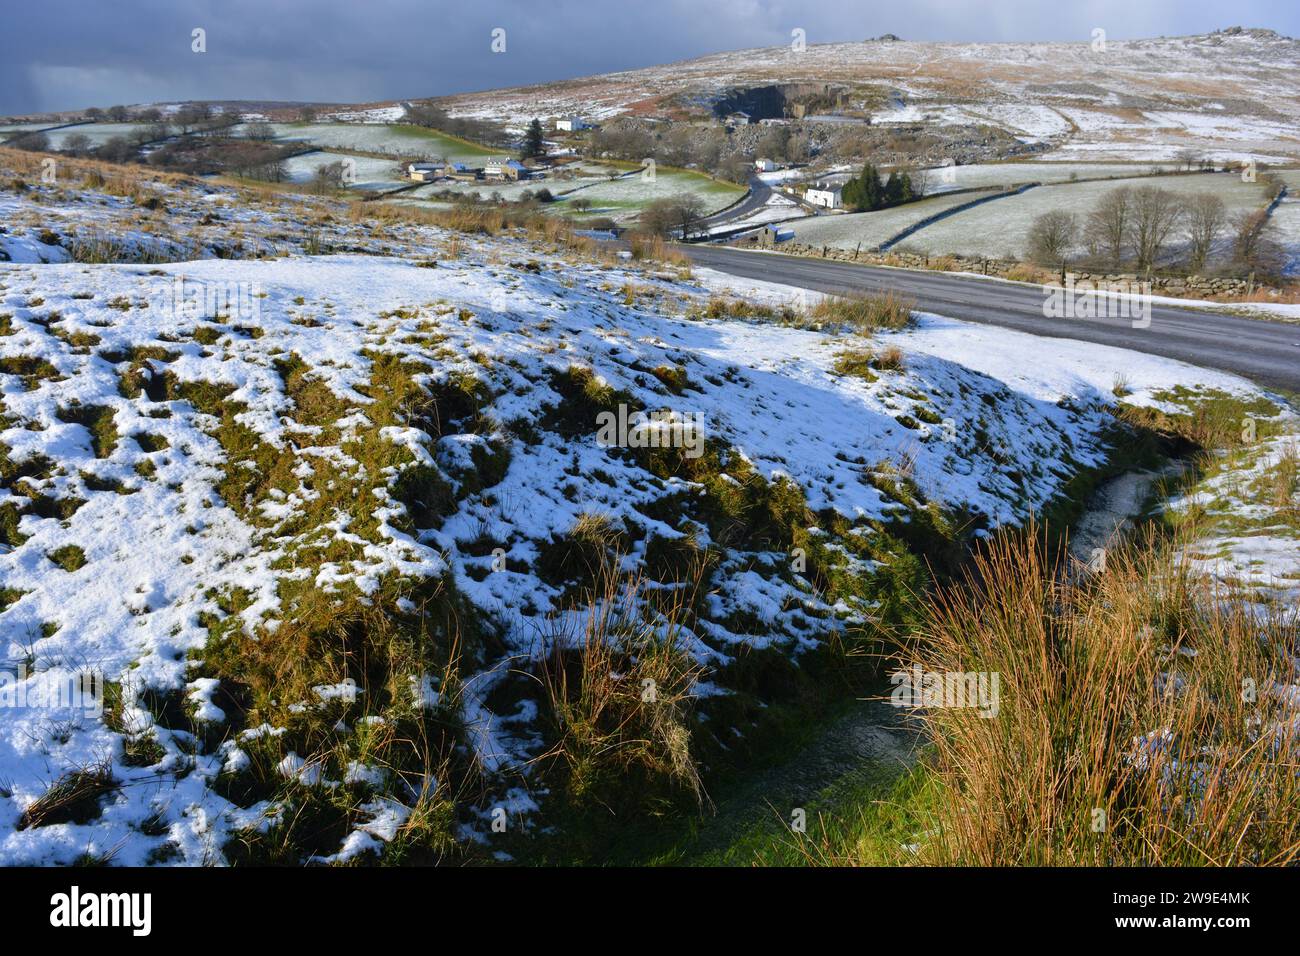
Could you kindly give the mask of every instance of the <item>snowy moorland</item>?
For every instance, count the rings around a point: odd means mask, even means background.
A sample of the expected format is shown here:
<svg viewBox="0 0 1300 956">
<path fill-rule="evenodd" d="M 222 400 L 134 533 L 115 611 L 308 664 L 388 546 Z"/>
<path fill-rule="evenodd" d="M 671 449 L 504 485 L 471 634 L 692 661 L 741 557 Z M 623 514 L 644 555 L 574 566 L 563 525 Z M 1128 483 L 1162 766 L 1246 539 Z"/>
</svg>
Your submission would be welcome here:
<svg viewBox="0 0 1300 956">
<path fill-rule="evenodd" d="M 0 863 L 238 863 L 417 859 L 492 843 L 498 818 L 526 831 L 585 764 L 557 776 L 544 760 L 565 717 L 552 690 L 615 604 L 622 604 L 619 633 L 644 642 L 600 676 L 643 695 L 646 679 L 681 711 L 652 728 L 669 762 L 736 748 L 799 669 L 900 619 L 902 594 L 922 581 L 925 561 L 1052 507 L 1081 473 L 1105 464 L 1122 373 L 1124 403 L 1176 411 L 1178 387 L 1192 384 L 1251 402 L 1260 393 L 1239 378 L 1103 346 L 1036 337 L 922 314 L 908 330 L 870 335 L 810 317 L 811 296 L 669 264 L 625 260 L 556 234 L 519 229 L 472 237 L 413 220 L 364 218 L 340 203 L 170 177 L 128 183 L 77 174 L 51 185 L 0 170 L 0 665 L 6 708 L 0 727 Z M 603 424 L 654 411 L 658 419 L 609 441 Z M 86 695 L 51 705 L 61 686 L 103 688 L 102 708 Z"/>
<path fill-rule="evenodd" d="M 519 126 L 533 116 L 583 115 L 597 121 L 632 112 L 646 114 L 656 105 L 666 114 L 686 104 L 710 105 L 732 91 L 769 85 L 839 84 L 848 92 L 848 105 L 873 117 L 878 124 L 993 125 L 1027 141 L 1049 145 L 1054 158 L 1077 160 L 1171 161 L 1188 148 L 1219 161 L 1252 157 L 1261 162 L 1300 155 L 1297 77 L 1300 42 L 1266 30 L 1249 29 L 1201 35 L 1131 40 L 1095 36 L 1071 43 L 946 43 L 867 41 L 858 43 L 823 43 L 809 33 L 805 49 L 786 47 L 725 52 L 679 63 L 549 84 L 448 97 L 445 102 L 452 114 L 504 121 Z"/>
</svg>

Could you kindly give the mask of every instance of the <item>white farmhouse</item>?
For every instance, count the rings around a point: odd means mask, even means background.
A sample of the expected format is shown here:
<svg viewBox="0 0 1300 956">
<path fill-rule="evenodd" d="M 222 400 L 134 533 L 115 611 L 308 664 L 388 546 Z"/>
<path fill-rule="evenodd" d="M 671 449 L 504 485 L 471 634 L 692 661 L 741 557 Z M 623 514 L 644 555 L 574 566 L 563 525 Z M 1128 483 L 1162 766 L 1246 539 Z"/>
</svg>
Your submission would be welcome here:
<svg viewBox="0 0 1300 956">
<path fill-rule="evenodd" d="M 588 124 L 581 117 L 575 116 L 557 118 L 555 125 L 557 131 L 580 131 L 588 128 Z"/>
<path fill-rule="evenodd" d="M 830 209 L 842 208 L 842 187 L 837 185 L 821 184 L 815 184 L 805 191 L 804 198 L 810 204 Z"/>
<path fill-rule="evenodd" d="M 755 161 L 755 167 L 758 172 L 772 172 L 778 170 L 779 166 L 775 161 L 764 158 L 760 158 Z"/>
</svg>

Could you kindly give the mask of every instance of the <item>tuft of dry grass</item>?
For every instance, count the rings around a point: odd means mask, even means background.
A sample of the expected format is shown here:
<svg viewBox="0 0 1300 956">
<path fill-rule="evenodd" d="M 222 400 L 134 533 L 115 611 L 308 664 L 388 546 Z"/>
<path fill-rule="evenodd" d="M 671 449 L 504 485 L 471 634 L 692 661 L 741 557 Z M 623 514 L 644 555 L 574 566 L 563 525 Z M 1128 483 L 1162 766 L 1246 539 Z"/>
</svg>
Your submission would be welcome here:
<svg viewBox="0 0 1300 956">
<path fill-rule="evenodd" d="M 630 240 L 630 247 L 633 259 L 640 261 L 649 260 L 689 268 L 690 264 L 689 257 L 657 235 L 633 235 Z"/>
<path fill-rule="evenodd" d="M 931 802 L 918 862 L 967 865 L 1294 865 L 1300 857 L 1300 786 L 1295 705 L 1274 689 L 1294 682 L 1289 652 L 1299 635 L 1295 616 L 1282 617 L 1190 575 L 1170 551 L 1149 541 L 1110 550 L 1102 572 L 1085 578 L 1066 573 L 1034 531 L 1002 539 L 980 555 L 963 583 L 938 592 L 930 603 L 928 620 L 909 649 L 923 672 L 998 674 L 1001 697 L 995 718 L 968 707 L 932 707 L 916 712 L 933 743 L 933 770 L 943 795 Z"/>
<path fill-rule="evenodd" d="M 18 823 L 19 830 L 63 823 L 84 823 L 99 816 L 101 798 L 116 790 L 121 784 L 112 776 L 110 763 L 104 762 L 75 768 L 56 780 L 47 791 L 31 803 L 24 811 Z"/>
<path fill-rule="evenodd" d="M 869 334 L 879 329 L 904 329 L 910 322 L 915 302 L 891 291 L 883 293 L 868 293 L 845 296 L 828 296 L 817 302 L 808 312 L 811 320 L 834 325 L 846 326 L 864 334 Z"/>
<path fill-rule="evenodd" d="M 903 351 L 897 345 L 891 345 L 881 351 L 874 360 L 874 368 L 883 371 L 901 371 L 905 364 Z"/>
<path fill-rule="evenodd" d="M 688 718 L 703 670 L 680 644 L 680 630 L 693 598 L 689 588 L 654 591 L 639 575 L 622 573 L 616 557 L 606 562 L 586 604 L 556 621 L 538 667 L 555 741 L 547 756 L 565 767 L 568 795 L 575 805 L 600 805 L 613 809 L 620 804 L 637 804 L 676 793 L 687 793 L 702 805 L 707 799 L 691 749 Z"/>
<path fill-rule="evenodd" d="M 1300 444 L 1290 440 L 1283 448 L 1270 476 L 1272 483 L 1271 503 L 1280 510 L 1293 521 L 1300 519 Z"/>
<path fill-rule="evenodd" d="M 1045 284 L 1055 281 L 1057 277 L 1048 271 L 1027 263 L 1020 263 L 1012 266 L 1005 274 L 1005 278 L 1014 281 L 1038 284 Z"/>
</svg>

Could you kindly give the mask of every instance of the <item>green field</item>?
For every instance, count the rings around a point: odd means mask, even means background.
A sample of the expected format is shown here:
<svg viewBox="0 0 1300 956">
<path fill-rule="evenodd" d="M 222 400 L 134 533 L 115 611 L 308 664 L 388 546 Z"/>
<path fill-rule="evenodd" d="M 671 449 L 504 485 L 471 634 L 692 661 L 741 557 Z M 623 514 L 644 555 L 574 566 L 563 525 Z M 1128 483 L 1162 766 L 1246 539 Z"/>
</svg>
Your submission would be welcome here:
<svg viewBox="0 0 1300 956">
<path fill-rule="evenodd" d="M 606 180 L 573 192 L 551 207 L 553 211 L 583 217 L 609 217 L 620 223 L 636 219 L 645 207 L 658 200 L 671 198 L 686 193 L 692 193 L 701 197 L 709 214 L 736 202 L 746 191 L 745 187 L 715 180 L 702 173 L 689 170 L 659 167 L 655 172 L 653 179 L 638 174 L 614 180 Z M 583 212 L 576 212 L 569 203 L 578 198 L 589 200 L 592 206 Z"/>
</svg>

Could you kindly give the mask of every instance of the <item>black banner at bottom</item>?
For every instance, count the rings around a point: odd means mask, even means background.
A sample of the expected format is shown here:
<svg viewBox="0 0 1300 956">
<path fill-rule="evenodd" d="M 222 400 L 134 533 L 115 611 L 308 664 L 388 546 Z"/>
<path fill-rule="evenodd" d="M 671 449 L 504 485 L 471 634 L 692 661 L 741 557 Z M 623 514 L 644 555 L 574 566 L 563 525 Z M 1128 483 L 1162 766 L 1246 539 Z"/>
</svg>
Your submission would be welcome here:
<svg viewBox="0 0 1300 956">
<path fill-rule="evenodd" d="M 0 909 L 18 939 L 36 935 L 102 937 L 120 944 L 174 944 L 254 930 L 259 944 L 278 938 L 300 942 L 430 940 L 448 929 L 524 927 L 533 919 L 543 919 L 552 933 L 596 917 L 602 925 L 624 922 L 653 934 L 655 922 L 690 921 L 693 944 L 710 937 L 729 942 L 788 921 L 805 929 L 867 923 L 879 928 L 912 926 L 956 932 L 1038 933 L 1045 920 L 1065 939 L 1100 935 L 1185 937 L 1194 934 L 1223 941 L 1262 929 L 1276 933 L 1293 924 L 1296 883 L 1293 872 L 1272 870 L 955 870 L 567 869 L 455 868 L 433 869 L 100 869 L 0 869 Z"/>
</svg>

